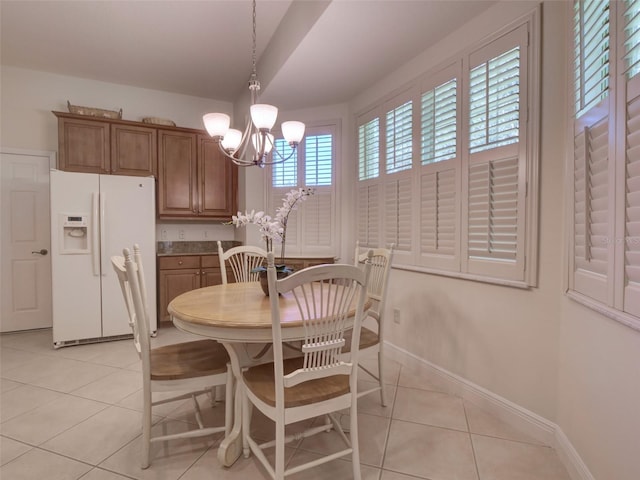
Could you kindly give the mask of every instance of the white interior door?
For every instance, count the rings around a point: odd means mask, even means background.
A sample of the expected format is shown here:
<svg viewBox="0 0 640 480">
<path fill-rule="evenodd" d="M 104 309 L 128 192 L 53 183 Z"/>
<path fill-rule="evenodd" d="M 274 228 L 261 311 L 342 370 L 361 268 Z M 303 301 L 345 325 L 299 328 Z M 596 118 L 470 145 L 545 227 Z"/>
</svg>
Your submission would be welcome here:
<svg viewBox="0 0 640 480">
<path fill-rule="evenodd" d="M 52 327 L 52 304 L 50 238 L 49 171 L 55 164 L 55 152 L 31 152 L 3 148 L 0 153 L 0 332 L 5 332 Z"/>
</svg>

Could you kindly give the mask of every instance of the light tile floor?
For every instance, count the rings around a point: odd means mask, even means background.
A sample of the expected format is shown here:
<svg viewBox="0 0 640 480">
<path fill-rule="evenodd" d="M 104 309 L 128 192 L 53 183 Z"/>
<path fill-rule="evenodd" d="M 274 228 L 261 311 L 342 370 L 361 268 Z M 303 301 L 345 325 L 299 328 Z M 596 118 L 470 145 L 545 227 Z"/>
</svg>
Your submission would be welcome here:
<svg viewBox="0 0 640 480">
<path fill-rule="evenodd" d="M 216 455 L 221 436 L 206 439 L 180 440 L 154 446 L 152 465 L 146 470 L 139 469 L 141 402 L 140 363 L 130 340 L 52 349 L 52 330 L 0 335 L 0 478 L 8 480 L 62 479 L 105 480 L 140 479 L 184 480 L 217 479 L 260 480 L 269 478 L 254 458 L 240 459 L 230 468 L 220 467 Z M 554 450 L 515 430 L 461 398 L 446 394 L 433 380 L 411 372 L 389 359 L 387 363 L 388 407 L 381 407 L 377 393 L 361 398 L 359 405 L 359 432 L 363 480 L 570 480 Z M 334 432 L 308 438 L 293 444 L 287 450 L 290 466 L 335 449 Z M 192 420 L 188 402 L 178 402 L 155 409 L 155 428 L 173 432 L 186 428 Z M 352 478 L 350 457 L 288 477 L 294 480 L 347 480 Z M 173 329 L 162 329 L 152 342 L 157 345 L 183 340 L 187 336 Z M 268 420 L 256 416 L 252 429 L 257 437 L 270 435 Z M 220 405 L 213 409 L 205 409 L 205 422 L 222 423 L 224 407 Z M 368 379 L 360 378 L 364 388 Z M 365 360 L 374 364 L 374 357 Z"/>
</svg>

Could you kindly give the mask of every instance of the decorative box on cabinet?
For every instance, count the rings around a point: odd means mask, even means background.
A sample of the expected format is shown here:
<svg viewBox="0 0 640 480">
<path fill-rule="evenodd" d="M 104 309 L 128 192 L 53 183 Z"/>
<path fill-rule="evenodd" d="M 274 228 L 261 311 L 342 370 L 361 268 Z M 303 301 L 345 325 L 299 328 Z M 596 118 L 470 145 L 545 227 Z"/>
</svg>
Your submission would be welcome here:
<svg viewBox="0 0 640 480">
<path fill-rule="evenodd" d="M 62 170 L 89 173 L 147 176 L 156 175 L 157 141 L 155 128 L 142 126 L 132 122 L 88 118 L 84 116 L 54 112 L 58 119 L 58 133 L 59 153 L 58 168 Z"/>
<path fill-rule="evenodd" d="M 158 326 L 168 325 L 170 318 L 167 312 L 168 304 L 178 295 L 191 290 L 221 283 L 221 277 L 218 255 L 184 255 L 182 256 L 166 256 L 158 257 Z"/>
</svg>

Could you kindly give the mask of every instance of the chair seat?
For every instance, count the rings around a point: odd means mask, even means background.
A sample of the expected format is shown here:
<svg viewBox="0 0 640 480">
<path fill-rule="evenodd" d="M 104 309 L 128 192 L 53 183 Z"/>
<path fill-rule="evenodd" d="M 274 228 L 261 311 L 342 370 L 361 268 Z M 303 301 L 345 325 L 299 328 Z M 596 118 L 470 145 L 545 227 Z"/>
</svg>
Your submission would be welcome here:
<svg viewBox="0 0 640 480">
<path fill-rule="evenodd" d="M 369 348 L 379 343 L 379 337 L 377 333 L 363 326 L 362 328 L 361 326 L 359 347 L 361 351 L 362 350 Z M 344 334 L 345 341 L 345 345 L 342 350 L 343 353 L 347 353 L 351 351 L 352 330 L 350 330 Z"/>
<path fill-rule="evenodd" d="M 296 407 L 327 400 L 344 395 L 349 393 L 349 375 L 335 375 L 333 376 L 307 381 L 290 388 L 285 388 L 285 408 Z M 275 389 L 274 366 L 273 362 L 249 368 L 243 373 L 245 384 L 259 399 L 271 406 L 275 406 Z M 303 357 L 297 357 L 283 361 L 284 374 L 286 375 L 302 367 L 303 363 Z"/>
<path fill-rule="evenodd" d="M 199 377 L 209 375 L 222 374 L 226 372 L 229 359 L 226 349 L 219 343 L 213 340 L 199 340 L 163 346 L 150 350 L 151 380 L 174 380 Z"/>
</svg>

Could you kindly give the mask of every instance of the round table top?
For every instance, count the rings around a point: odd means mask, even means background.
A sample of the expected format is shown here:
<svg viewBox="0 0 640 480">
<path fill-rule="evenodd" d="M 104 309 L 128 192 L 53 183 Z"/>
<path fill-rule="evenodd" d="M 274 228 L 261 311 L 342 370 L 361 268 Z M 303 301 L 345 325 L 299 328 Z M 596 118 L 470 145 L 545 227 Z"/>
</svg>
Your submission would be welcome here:
<svg viewBox="0 0 640 480">
<path fill-rule="evenodd" d="M 183 293 L 172 300 L 168 307 L 169 314 L 173 317 L 191 323 L 209 326 L 216 326 L 228 328 L 248 328 L 252 329 L 271 328 L 271 306 L 269 297 L 264 294 L 258 281 L 248 283 L 232 283 L 201 288 Z M 301 322 L 297 306 L 291 295 L 285 295 L 279 297 L 281 312 L 281 323 L 285 326 L 300 326 Z"/>
<path fill-rule="evenodd" d="M 272 333 L 271 307 L 269 297 L 264 294 L 258 281 L 248 283 L 231 283 L 202 288 L 186 292 L 174 298 L 168 306 L 168 311 L 174 323 L 179 329 L 221 340 L 236 341 L 271 341 Z M 303 338 L 303 327 L 298 307 L 291 293 L 279 296 L 281 325 L 283 338 Z M 365 311 L 371 302 L 365 301 Z M 355 316 L 355 304 L 352 312 Z"/>
</svg>

